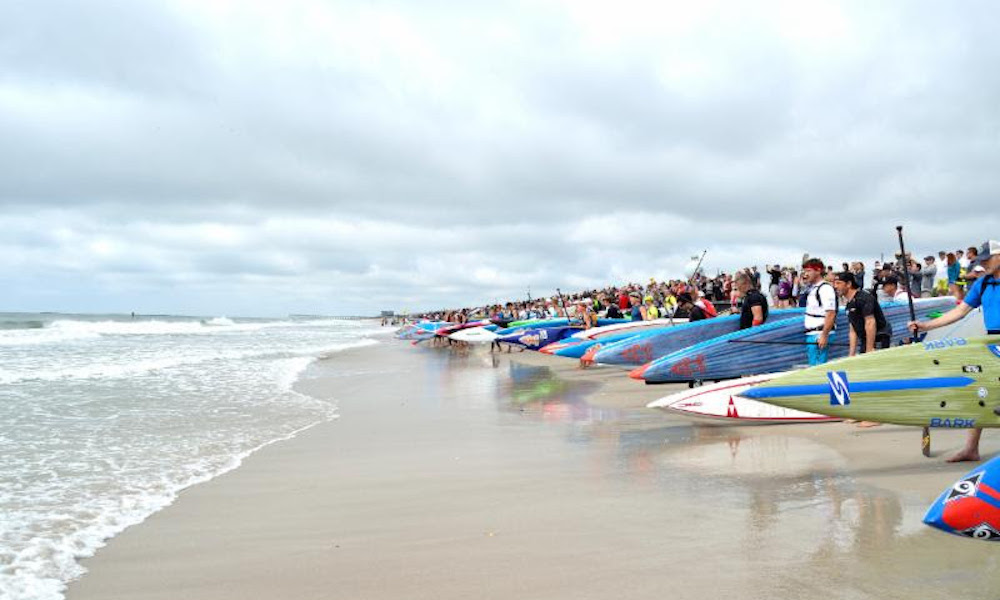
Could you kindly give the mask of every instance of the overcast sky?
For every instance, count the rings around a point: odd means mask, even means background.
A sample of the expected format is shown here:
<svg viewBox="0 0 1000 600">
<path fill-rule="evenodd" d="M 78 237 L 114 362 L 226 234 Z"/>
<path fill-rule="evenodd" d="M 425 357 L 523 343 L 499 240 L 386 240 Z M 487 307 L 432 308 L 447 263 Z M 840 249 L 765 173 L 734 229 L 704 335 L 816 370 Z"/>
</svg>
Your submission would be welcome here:
<svg viewBox="0 0 1000 600">
<path fill-rule="evenodd" d="M 914 253 L 963 247 L 1000 236 L 1000 45 L 995 26 L 999 11 L 994 2 L 623 1 L 393 2 L 199 0 L 159 2 L 13 0 L 0 4 L 0 245 L 4 262 L 1 310 L 168 313 L 215 315 L 351 314 L 457 306 L 564 290 L 681 275 L 690 257 L 706 249 L 708 271 L 799 260 L 804 253 L 831 259 L 874 259 L 897 248 L 894 225 L 902 224 Z"/>
</svg>

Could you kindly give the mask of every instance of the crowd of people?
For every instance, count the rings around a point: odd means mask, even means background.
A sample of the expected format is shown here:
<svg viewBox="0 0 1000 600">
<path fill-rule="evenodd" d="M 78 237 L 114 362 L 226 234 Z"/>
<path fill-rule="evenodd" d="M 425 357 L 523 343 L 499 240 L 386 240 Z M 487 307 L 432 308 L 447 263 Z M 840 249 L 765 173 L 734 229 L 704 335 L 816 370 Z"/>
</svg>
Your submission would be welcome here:
<svg viewBox="0 0 1000 600">
<path fill-rule="evenodd" d="M 578 318 L 588 325 L 598 316 L 610 318 L 629 316 L 645 320 L 674 317 L 700 319 L 740 310 L 747 292 L 739 289 L 738 280 L 748 277 L 750 289 L 759 290 L 771 308 L 805 307 L 809 290 L 817 284 L 809 281 L 801 266 L 782 266 L 774 263 L 760 271 L 757 266 L 750 266 L 731 273 L 720 272 L 711 277 L 699 270 L 691 278 L 662 281 L 651 279 L 645 284 L 634 283 L 524 300 L 512 300 L 502 304 L 436 311 L 415 317 L 462 323 L 472 319 L 487 318 L 504 321 L 565 317 Z M 832 264 L 825 264 L 822 279 L 832 285 L 842 273 L 849 273 L 860 289 L 870 291 L 878 301 L 903 300 L 909 295 L 916 298 L 949 295 L 962 299 L 971 282 L 985 272 L 982 265 L 976 264 L 979 251 L 974 245 L 963 250 L 941 251 L 919 259 L 909 254 L 903 257 L 896 253 L 894 261 L 874 261 L 869 271 L 863 261 L 842 262 L 838 269 Z"/>
<path fill-rule="evenodd" d="M 948 295 L 958 299 L 956 307 L 944 315 L 928 321 L 909 323 L 914 335 L 957 322 L 973 310 L 982 307 L 984 327 L 988 335 L 1000 335 L 1000 251 L 1000 242 L 989 240 L 980 247 L 972 246 L 950 252 L 942 250 L 919 259 L 913 255 L 896 253 L 893 262 L 874 261 L 870 272 L 862 261 L 842 262 L 839 267 L 805 255 L 800 267 L 767 266 L 767 280 L 766 294 L 762 285 L 762 273 L 753 265 L 731 274 L 719 273 L 712 278 L 698 271 L 688 280 L 654 281 L 644 285 L 634 283 L 491 306 L 441 311 L 419 317 L 465 324 L 471 318 L 488 318 L 500 323 L 536 318 L 563 317 L 578 319 L 586 328 L 596 325 L 597 317 L 616 318 L 628 316 L 633 320 L 685 318 L 693 321 L 717 316 L 720 312 L 740 311 L 740 329 L 761 325 L 767 320 L 769 308 L 804 307 L 804 325 L 809 365 L 825 364 L 840 300 L 844 300 L 849 323 L 847 335 L 850 356 L 887 347 L 893 335 L 879 303 Z M 948 460 L 979 460 L 980 429 L 972 429 L 963 448 Z"/>
</svg>

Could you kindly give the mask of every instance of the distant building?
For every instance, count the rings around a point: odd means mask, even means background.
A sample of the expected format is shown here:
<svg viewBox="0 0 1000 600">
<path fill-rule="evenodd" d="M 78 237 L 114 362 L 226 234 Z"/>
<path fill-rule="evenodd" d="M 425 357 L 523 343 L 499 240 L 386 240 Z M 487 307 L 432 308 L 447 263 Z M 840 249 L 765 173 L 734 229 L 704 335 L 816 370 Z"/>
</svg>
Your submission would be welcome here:
<svg viewBox="0 0 1000 600">
<path fill-rule="evenodd" d="M 394 317 L 394 311 L 388 310 L 389 311 L 383 310 L 380 316 L 384 318 L 389 318 Z"/>
</svg>

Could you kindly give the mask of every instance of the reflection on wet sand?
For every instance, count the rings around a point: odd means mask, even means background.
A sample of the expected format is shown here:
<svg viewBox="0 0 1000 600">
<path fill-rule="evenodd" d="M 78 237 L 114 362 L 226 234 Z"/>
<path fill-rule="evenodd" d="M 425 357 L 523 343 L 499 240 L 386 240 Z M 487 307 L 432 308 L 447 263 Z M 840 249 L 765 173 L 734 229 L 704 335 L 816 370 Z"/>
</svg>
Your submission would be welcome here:
<svg viewBox="0 0 1000 600">
<path fill-rule="evenodd" d="M 437 384 L 460 390 L 479 390 L 488 395 L 497 414 L 519 417 L 505 423 L 507 427 L 543 427 L 559 433 L 571 446 L 584 475 L 621 494 L 649 494 L 659 518 L 675 524 L 669 530 L 649 532 L 664 538 L 676 552 L 726 556 L 726 563 L 710 567 L 720 570 L 719 580 L 738 585 L 747 597 L 904 597 L 920 593 L 921 597 L 946 597 L 925 592 L 927 582 L 937 584 L 955 573 L 983 581 L 992 581 L 974 544 L 957 545 L 919 525 L 927 503 L 922 498 L 876 485 L 882 477 L 906 477 L 927 472 L 923 463 L 886 463 L 879 460 L 879 435 L 867 438 L 873 449 L 868 461 L 844 454 L 845 437 L 832 434 L 840 424 L 718 428 L 693 424 L 679 417 L 622 402 L 610 407 L 592 403 L 603 383 L 571 377 L 544 366 L 524 364 L 508 358 L 471 353 L 442 357 Z M 967 559 L 961 566 L 942 568 L 942 547 L 947 547 L 950 556 Z M 891 579 L 894 592 L 886 595 L 883 579 Z M 847 572 L 850 580 L 831 591 L 831 586 L 843 580 Z M 625 395 L 644 388 L 624 387 Z M 701 565 L 698 556 L 683 559 Z"/>
</svg>

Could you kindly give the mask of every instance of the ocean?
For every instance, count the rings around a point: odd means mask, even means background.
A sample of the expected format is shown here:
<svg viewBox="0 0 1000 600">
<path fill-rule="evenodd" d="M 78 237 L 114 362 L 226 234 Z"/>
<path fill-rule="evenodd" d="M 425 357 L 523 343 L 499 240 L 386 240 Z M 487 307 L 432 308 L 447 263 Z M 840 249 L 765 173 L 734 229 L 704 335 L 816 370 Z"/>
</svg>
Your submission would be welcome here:
<svg viewBox="0 0 1000 600">
<path fill-rule="evenodd" d="M 244 319 L 114 315 L 24 314 L 0 313 L 0 599 L 62 599 L 66 582 L 83 574 L 77 559 L 92 555 L 109 538 L 170 504 L 182 489 L 230 471 L 255 450 L 337 417 L 336 402 L 303 395 L 292 387 L 314 361 L 348 349 L 377 343 L 381 329 L 376 322 L 316 318 Z"/>
</svg>

